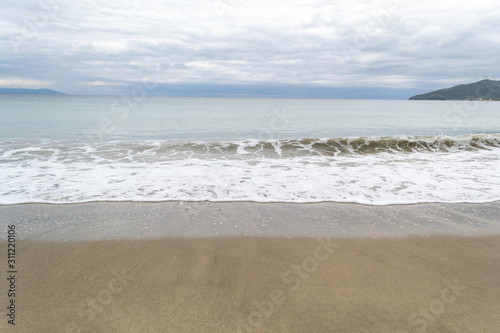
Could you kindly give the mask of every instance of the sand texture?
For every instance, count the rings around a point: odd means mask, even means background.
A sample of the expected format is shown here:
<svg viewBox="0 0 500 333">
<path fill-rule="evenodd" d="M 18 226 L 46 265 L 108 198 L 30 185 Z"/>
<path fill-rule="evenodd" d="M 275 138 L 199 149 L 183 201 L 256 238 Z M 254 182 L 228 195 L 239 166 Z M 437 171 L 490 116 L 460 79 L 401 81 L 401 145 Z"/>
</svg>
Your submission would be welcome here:
<svg viewBox="0 0 500 333">
<path fill-rule="evenodd" d="M 19 241 L 17 245 L 17 313 L 16 326 L 8 325 L 5 317 L 0 323 L 0 332 L 355 332 L 500 332 L 500 237 L 479 237 L 435 236 L 385 239 L 342 239 L 239 237 L 198 239 L 192 238 L 169 238 L 111 241 L 57 242 Z M 0 244 L 2 257 L 6 256 L 6 242 Z M 8 281 L 3 278 L 2 291 L 8 290 Z"/>
</svg>

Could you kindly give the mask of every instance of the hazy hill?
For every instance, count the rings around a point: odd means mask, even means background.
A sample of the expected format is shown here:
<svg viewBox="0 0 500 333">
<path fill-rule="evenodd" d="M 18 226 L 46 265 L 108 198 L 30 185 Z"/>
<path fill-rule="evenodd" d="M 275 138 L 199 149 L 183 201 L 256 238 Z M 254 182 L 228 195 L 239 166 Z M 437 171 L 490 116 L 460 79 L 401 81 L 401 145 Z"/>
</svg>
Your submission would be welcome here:
<svg viewBox="0 0 500 333">
<path fill-rule="evenodd" d="M 33 94 L 54 95 L 64 95 L 66 94 L 60 92 L 49 89 L 32 89 L 12 88 L 0 88 L 0 94 Z"/>
<path fill-rule="evenodd" d="M 458 85 L 450 88 L 437 90 L 429 93 L 414 96 L 409 98 L 411 100 L 491 100 L 500 100 L 500 81 L 495 81 L 486 79 L 475 83 Z"/>
</svg>

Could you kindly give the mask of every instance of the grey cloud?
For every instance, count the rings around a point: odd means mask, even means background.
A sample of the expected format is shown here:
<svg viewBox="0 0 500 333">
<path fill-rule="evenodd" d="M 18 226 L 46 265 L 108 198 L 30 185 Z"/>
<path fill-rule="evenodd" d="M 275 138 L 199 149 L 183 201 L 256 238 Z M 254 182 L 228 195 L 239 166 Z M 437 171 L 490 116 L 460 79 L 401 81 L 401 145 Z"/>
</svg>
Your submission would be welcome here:
<svg viewBox="0 0 500 333">
<path fill-rule="evenodd" d="M 70 92 L 105 93 L 118 92 L 119 86 L 91 86 L 86 83 L 97 81 L 129 84 L 139 81 L 161 65 L 161 82 L 167 84 L 212 84 L 285 85 L 290 84 L 337 87 L 438 88 L 444 83 L 458 83 L 498 75 L 493 71 L 498 61 L 500 33 L 497 23 L 500 17 L 494 1 L 476 1 L 475 5 L 464 1 L 447 1 L 436 3 L 429 0 L 409 3 L 401 1 L 396 11 L 393 1 L 316 1 L 277 1 L 270 3 L 263 1 L 229 1 L 225 13 L 218 12 L 214 2 L 176 1 L 152 1 L 147 4 L 133 1 L 102 1 L 72 2 L 65 0 L 41 0 L 58 2 L 59 8 L 46 24 L 42 25 L 34 37 L 21 39 L 17 53 L 12 48 L 12 36 L 20 36 L 24 22 L 44 10 L 39 2 L 19 3 L 7 0 L 0 16 L 0 67 L 2 79 L 21 78 L 55 82 L 51 87 Z"/>
</svg>

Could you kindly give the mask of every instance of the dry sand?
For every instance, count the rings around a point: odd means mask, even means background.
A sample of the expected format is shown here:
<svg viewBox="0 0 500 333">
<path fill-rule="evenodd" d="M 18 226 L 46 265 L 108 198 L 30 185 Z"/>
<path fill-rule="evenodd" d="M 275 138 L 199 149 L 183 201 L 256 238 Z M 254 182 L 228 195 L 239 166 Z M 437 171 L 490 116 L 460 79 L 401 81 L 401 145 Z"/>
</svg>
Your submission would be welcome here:
<svg viewBox="0 0 500 333">
<path fill-rule="evenodd" d="M 382 239 L 319 240 L 312 238 L 264 238 L 239 237 L 203 239 L 185 238 L 166 238 L 143 240 L 72 242 L 43 242 L 22 240 L 17 243 L 17 315 L 15 328 L 8 324 L 5 314 L 0 322 L 0 332 L 300 332 L 500 332 L 500 236 L 466 238 L 451 236 Z M 3 308 L 5 313 L 7 282 L 4 278 L 1 287 Z M 6 242 L 0 243 L 2 259 L 6 257 Z"/>
</svg>

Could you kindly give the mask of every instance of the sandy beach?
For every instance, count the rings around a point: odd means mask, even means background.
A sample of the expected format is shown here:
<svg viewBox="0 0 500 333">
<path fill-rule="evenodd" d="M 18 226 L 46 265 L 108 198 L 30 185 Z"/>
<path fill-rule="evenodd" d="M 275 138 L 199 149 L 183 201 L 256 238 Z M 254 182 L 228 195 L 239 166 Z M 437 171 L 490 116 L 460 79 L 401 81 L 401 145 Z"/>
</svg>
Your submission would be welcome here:
<svg viewBox="0 0 500 333">
<path fill-rule="evenodd" d="M 500 237 L 467 238 L 445 237 L 386 239 L 329 240 L 325 239 L 233 238 L 215 239 L 163 239 L 129 241 L 75 242 L 19 242 L 17 327 L 8 327 L 5 317 L 1 324 L 2 331 L 33 332 L 425 332 L 497 332 L 500 325 L 500 265 Z"/>
<path fill-rule="evenodd" d="M 125 206 L 139 214 L 149 211 L 149 218 L 142 218 L 146 226 L 156 216 L 150 203 L 96 203 L 80 205 L 24 205 L 0 207 L 6 217 L 15 213 L 19 218 L 16 254 L 16 326 L 9 325 L 6 318 L 0 322 L 0 331 L 7 332 L 354 332 L 497 332 L 500 326 L 500 235 L 481 225 L 498 207 L 498 203 L 478 205 L 442 205 L 418 205 L 383 207 L 334 204 L 297 205 L 275 204 L 221 203 L 192 215 L 178 214 L 177 221 L 195 224 L 210 220 L 211 208 L 230 222 L 242 226 L 258 223 L 252 217 L 242 218 L 245 208 L 268 219 L 274 217 L 285 231 L 281 236 L 231 235 L 224 237 L 170 237 L 157 231 L 154 236 L 141 234 L 140 239 L 93 239 L 66 241 L 54 240 L 61 231 L 77 234 L 85 230 L 75 217 L 84 210 L 104 225 L 109 211 L 126 211 Z M 319 217 L 326 211 L 334 211 L 350 221 L 349 237 L 331 237 L 340 230 L 332 229 L 322 237 L 299 235 L 304 229 L 296 229 L 298 212 Z M 406 234 L 393 233 L 391 237 L 367 237 L 361 227 L 365 220 L 374 222 L 381 213 L 400 217 L 402 224 L 427 220 L 432 230 L 440 229 L 444 234 L 421 233 L 421 228 L 406 229 Z M 21 229 L 30 229 L 23 222 L 22 211 L 30 216 L 40 215 L 49 241 Z M 451 219 L 469 227 L 470 237 L 454 233 Z M 116 233 L 132 226 L 126 219 L 112 228 Z M 389 232 L 401 228 L 379 225 L 374 229 Z M 3 278 L 2 290 L 9 290 L 9 280 Z M 1 245 L 2 256 L 6 258 L 7 246 L 4 241 Z M 262 210 L 275 208 L 275 214 Z M 77 215 L 68 215 L 66 210 L 72 210 Z M 430 209 L 438 213 L 429 216 Z M 8 300 L 2 296 L 6 308 Z M 167 207 L 157 204 L 156 209 Z M 355 230 L 361 230 L 356 238 Z"/>
</svg>

